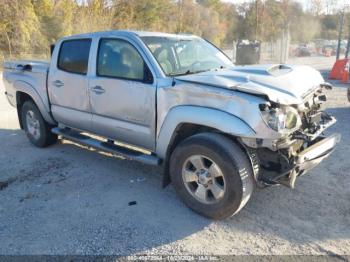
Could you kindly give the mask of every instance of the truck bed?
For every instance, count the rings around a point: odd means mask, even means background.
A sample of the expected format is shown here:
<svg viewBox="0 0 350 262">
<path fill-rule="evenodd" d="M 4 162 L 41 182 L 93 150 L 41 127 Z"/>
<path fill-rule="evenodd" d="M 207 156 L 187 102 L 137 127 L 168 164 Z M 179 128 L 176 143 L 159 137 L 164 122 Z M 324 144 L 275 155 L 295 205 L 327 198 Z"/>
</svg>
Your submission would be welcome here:
<svg viewBox="0 0 350 262">
<path fill-rule="evenodd" d="M 46 61 L 24 60 L 18 60 L 14 61 L 5 61 L 3 67 L 4 70 L 3 74 L 3 78 L 8 80 L 4 81 L 5 87 L 5 94 L 9 101 L 12 106 L 16 106 L 16 92 L 31 89 L 37 96 L 42 102 L 48 112 L 50 111 L 49 106 L 49 102 L 47 90 L 47 77 L 50 63 Z"/>
<path fill-rule="evenodd" d="M 16 60 L 12 61 L 5 61 L 4 64 L 4 69 L 7 70 L 23 70 L 21 69 L 25 66 L 29 66 L 32 68 L 32 72 L 47 72 L 49 68 L 50 62 L 46 61 L 26 60 Z"/>
</svg>

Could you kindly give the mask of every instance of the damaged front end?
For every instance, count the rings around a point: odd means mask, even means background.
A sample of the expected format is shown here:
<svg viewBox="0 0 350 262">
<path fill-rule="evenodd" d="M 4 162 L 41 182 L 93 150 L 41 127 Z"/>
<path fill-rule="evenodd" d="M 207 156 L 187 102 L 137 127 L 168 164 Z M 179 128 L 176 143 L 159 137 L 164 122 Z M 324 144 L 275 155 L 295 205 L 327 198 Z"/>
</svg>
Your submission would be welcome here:
<svg viewBox="0 0 350 262">
<path fill-rule="evenodd" d="M 321 162 L 325 158 L 329 156 L 334 149 L 336 145 L 340 140 L 340 134 L 333 134 L 327 137 L 323 132 L 332 125 L 336 123 L 336 119 L 322 110 L 322 105 L 326 100 L 326 96 L 323 92 L 325 88 L 330 88 L 330 85 L 321 85 L 317 90 L 305 97 L 303 105 L 284 107 L 278 104 L 269 104 L 261 106 L 262 116 L 267 125 L 282 135 L 280 139 L 275 140 L 261 139 L 255 141 L 241 140 L 244 144 L 249 146 L 249 153 L 254 166 L 259 167 L 256 171 L 256 180 L 261 186 L 280 184 L 293 188 L 297 177 L 303 175 Z"/>
</svg>

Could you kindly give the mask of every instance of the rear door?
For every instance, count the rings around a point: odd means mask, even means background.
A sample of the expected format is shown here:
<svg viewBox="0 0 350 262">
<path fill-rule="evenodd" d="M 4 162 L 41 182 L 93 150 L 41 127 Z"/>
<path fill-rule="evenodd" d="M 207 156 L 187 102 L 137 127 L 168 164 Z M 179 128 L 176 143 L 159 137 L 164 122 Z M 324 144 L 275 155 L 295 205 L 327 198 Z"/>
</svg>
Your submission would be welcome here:
<svg viewBox="0 0 350 262">
<path fill-rule="evenodd" d="M 110 138 L 152 150 L 155 146 L 156 95 L 156 84 L 152 73 L 149 66 L 143 56 L 142 51 L 133 44 L 125 39 L 117 38 L 101 38 L 96 46 L 96 67 L 94 74 L 89 81 L 91 104 L 91 108 L 93 116 L 93 124 L 94 133 Z"/>
<path fill-rule="evenodd" d="M 92 119 L 88 88 L 88 79 L 87 75 L 91 44 L 92 40 L 88 38 L 83 39 L 64 40 L 59 46 L 59 50 L 54 52 L 48 78 L 48 87 L 53 117 L 59 122 L 73 128 L 89 131 L 91 130 L 91 119 Z"/>
</svg>

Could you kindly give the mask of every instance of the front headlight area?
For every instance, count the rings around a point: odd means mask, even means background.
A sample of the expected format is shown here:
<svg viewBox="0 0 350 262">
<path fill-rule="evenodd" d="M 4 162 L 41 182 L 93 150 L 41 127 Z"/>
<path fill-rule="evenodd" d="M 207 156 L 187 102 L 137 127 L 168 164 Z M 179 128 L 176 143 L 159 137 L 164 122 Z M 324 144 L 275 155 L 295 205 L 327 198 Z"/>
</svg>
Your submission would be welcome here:
<svg viewBox="0 0 350 262">
<path fill-rule="evenodd" d="M 262 104 L 259 106 L 261 113 L 262 117 L 264 121 L 270 128 L 279 133 L 284 134 L 288 134 L 293 132 L 300 128 L 301 124 L 301 118 L 297 110 L 290 106 L 281 106 L 283 105 L 276 106 L 272 106 L 268 104 Z"/>
</svg>

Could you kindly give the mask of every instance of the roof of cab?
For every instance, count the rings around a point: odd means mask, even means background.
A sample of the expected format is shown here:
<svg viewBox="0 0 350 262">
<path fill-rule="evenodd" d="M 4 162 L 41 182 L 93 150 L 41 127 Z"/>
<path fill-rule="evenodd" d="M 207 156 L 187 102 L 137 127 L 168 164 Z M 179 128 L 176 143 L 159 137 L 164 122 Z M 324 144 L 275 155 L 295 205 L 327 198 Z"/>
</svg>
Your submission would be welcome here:
<svg viewBox="0 0 350 262">
<path fill-rule="evenodd" d="M 174 34 L 158 32 L 140 31 L 119 30 L 113 30 L 111 31 L 92 32 L 90 33 L 78 34 L 61 38 L 65 40 L 68 39 L 99 37 L 103 37 L 124 36 L 130 36 L 147 37 L 151 36 L 158 37 L 171 37 L 192 38 L 197 37 L 197 36 L 190 34 Z"/>
</svg>

